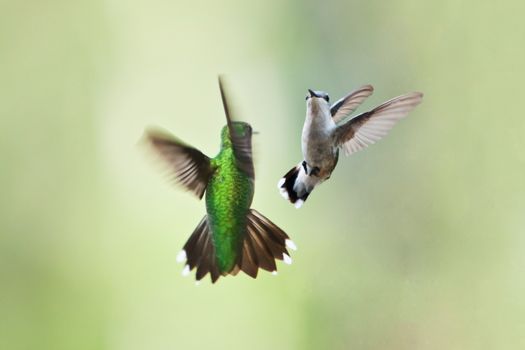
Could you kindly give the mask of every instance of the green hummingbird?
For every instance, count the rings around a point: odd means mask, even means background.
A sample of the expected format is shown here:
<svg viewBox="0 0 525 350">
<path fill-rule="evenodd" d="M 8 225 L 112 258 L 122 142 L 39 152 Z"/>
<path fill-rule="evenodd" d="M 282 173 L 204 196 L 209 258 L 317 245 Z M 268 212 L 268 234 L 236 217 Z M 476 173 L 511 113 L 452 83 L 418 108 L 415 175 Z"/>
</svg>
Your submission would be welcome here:
<svg viewBox="0 0 525 350">
<path fill-rule="evenodd" d="M 290 265 L 291 261 L 287 248 L 295 250 L 296 246 L 284 231 L 256 210 L 250 208 L 254 194 L 254 169 L 252 157 L 252 127 L 246 122 L 232 121 L 222 79 L 219 75 L 219 86 L 227 123 L 222 129 L 220 151 L 214 158 L 210 158 L 195 148 L 186 144 L 168 133 L 157 129 L 146 129 L 144 139 L 166 164 L 174 180 L 201 199 L 205 193 L 206 214 L 195 229 L 177 257 L 178 262 L 186 261 L 182 275 L 187 275 L 196 267 L 196 281 L 200 280 L 209 272 L 213 284 L 220 276 L 235 275 L 241 270 L 255 279 L 260 268 L 276 274 L 277 269 L 275 259 L 282 260 Z"/>
</svg>

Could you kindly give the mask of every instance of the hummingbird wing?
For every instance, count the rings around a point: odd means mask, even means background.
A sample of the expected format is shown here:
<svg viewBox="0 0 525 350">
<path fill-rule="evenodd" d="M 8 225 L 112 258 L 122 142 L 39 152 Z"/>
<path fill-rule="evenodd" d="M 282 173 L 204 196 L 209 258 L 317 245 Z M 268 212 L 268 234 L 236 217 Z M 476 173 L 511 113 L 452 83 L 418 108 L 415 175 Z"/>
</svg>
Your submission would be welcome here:
<svg viewBox="0 0 525 350">
<path fill-rule="evenodd" d="M 252 179 L 254 179 L 254 170 L 252 154 L 252 144 L 251 140 L 252 134 L 252 130 L 248 123 L 245 124 L 249 126 L 249 130 L 240 130 L 235 127 L 231 117 L 227 99 L 226 97 L 223 80 L 221 76 L 219 76 L 219 85 L 224 109 L 233 150 L 238 168 L 244 172 Z"/>
<path fill-rule="evenodd" d="M 330 109 L 332 117 L 334 122 L 337 123 L 341 121 L 351 114 L 363 101 L 373 93 L 373 87 L 370 85 L 365 85 L 351 92 L 347 95 L 334 103 Z"/>
<path fill-rule="evenodd" d="M 338 126 L 335 132 L 335 137 L 336 145 L 343 148 L 346 155 L 349 155 L 363 149 L 369 145 L 374 143 L 384 137 L 397 121 L 403 118 L 422 101 L 423 94 L 419 92 L 412 92 L 392 99 L 384 103 L 370 111 L 363 113 L 343 124 Z"/>
<path fill-rule="evenodd" d="M 178 183 L 182 184 L 187 190 L 191 191 L 201 199 L 207 186 L 210 177 L 215 170 L 212 166 L 208 157 L 198 150 L 185 144 L 167 132 L 157 129 L 149 129 L 145 131 L 144 138 L 146 141 L 167 165 L 169 170 L 173 175 L 173 180 Z"/>
</svg>

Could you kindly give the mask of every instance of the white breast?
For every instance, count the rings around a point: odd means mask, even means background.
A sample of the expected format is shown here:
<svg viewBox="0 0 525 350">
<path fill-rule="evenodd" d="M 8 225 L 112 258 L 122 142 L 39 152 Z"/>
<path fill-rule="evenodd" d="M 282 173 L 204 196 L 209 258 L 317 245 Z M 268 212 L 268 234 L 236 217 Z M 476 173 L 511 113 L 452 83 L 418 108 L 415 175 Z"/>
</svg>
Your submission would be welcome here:
<svg viewBox="0 0 525 350">
<path fill-rule="evenodd" d="M 307 112 L 302 134 L 302 148 L 303 156 L 307 163 L 314 165 L 322 163 L 333 156 L 333 141 L 332 136 L 337 126 L 332 119 L 328 104 L 323 99 L 308 99 Z"/>
</svg>

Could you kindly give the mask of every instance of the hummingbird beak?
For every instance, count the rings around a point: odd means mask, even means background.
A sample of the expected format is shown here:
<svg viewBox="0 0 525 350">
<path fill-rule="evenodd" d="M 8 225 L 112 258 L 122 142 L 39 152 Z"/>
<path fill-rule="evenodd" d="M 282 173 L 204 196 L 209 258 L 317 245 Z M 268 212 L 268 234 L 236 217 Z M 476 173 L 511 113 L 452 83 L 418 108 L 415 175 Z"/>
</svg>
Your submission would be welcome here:
<svg viewBox="0 0 525 350">
<path fill-rule="evenodd" d="M 258 131 L 252 131 L 253 136 L 254 135 L 257 135 L 261 133 Z"/>
<path fill-rule="evenodd" d="M 319 97 L 313 90 L 309 89 L 308 90 L 308 91 L 310 95 L 310 97 Z"/>
</svg>

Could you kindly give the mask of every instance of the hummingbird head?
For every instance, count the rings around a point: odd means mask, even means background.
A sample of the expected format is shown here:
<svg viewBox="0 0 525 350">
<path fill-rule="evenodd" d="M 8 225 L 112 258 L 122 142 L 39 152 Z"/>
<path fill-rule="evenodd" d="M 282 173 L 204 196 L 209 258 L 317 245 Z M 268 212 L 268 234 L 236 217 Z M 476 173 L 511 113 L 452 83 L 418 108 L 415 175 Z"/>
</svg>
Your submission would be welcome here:
<svg viewBox="0 0 525 350">
<path fill-rule="evenodd" d="M 306 97 L 307 102 L 308 100 L 313 98 L 318 99 L 322 99 L 329 103 L 329 97 L 327 93 L 322 91 L 316 91 L 309 89 L 308 90 L 308 94 Z"/>
<path fill-rule="evenodd" d="M 253 133 L 251 125 L 245 122 L 236 121 L 232 121 L 232 126 L 235 131 L 236 136 L 243 138 L 247 138 L 251 139 Z M 221 146 L 223 147 L 227 146 L 231 146 L 231 142 L 228 125 L 226 125 L 222 128 L 221 135 Z"/>
<path fill-rule="evenodd" d="M 327 93 L 322 91 L 315 91 L 308 88 L 308 93 L 306 97 L 307 109 L 314 111 L 323 111 L 328 110 L 328 112 L 330 108 L 329 101 L 329 97 Z"/>
</svg>

